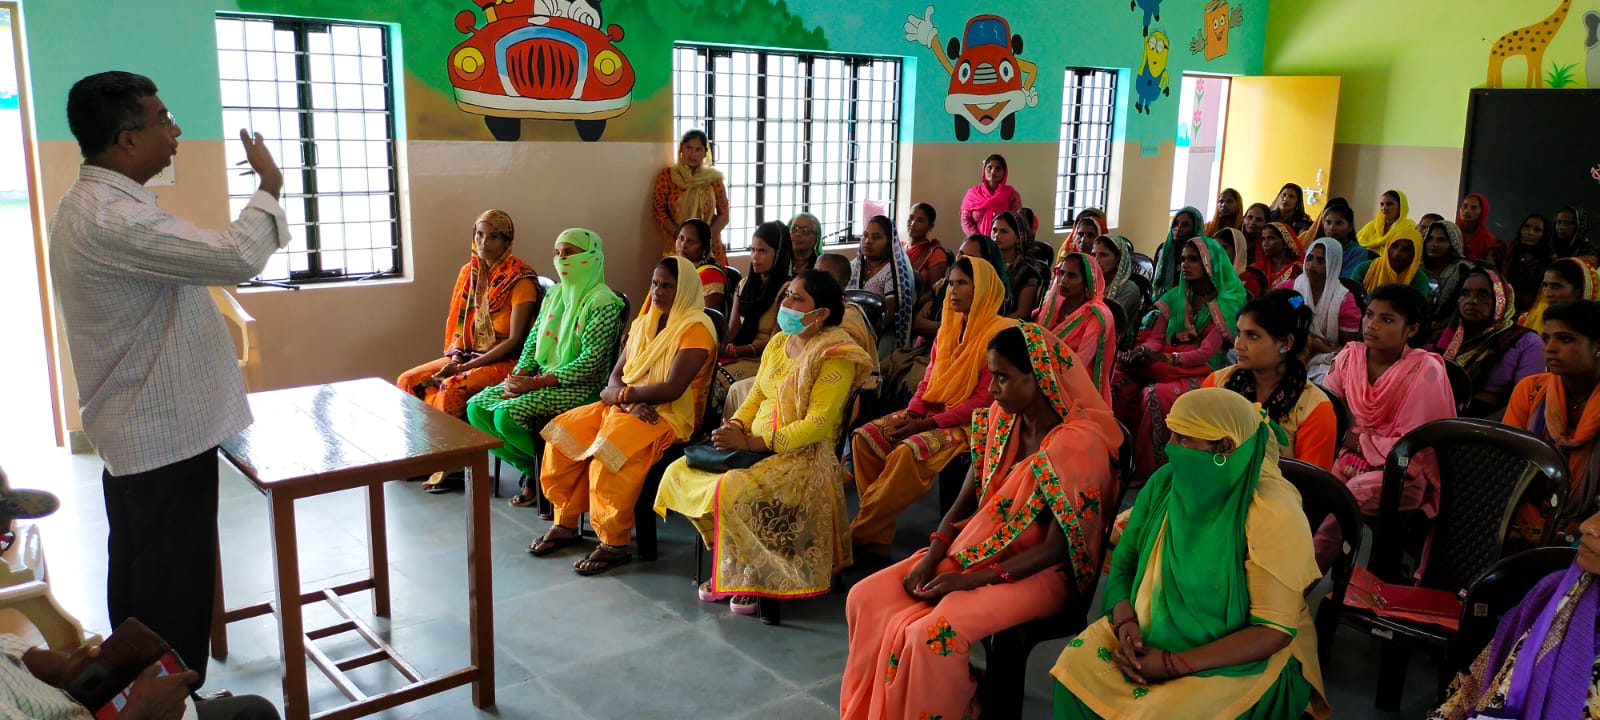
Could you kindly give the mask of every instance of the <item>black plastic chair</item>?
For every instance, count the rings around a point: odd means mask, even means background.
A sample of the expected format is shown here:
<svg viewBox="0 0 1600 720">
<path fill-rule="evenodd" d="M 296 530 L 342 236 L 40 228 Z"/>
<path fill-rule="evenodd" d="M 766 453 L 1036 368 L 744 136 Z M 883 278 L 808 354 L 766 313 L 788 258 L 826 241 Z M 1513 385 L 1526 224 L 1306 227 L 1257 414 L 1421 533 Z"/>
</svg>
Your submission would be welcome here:
<svg viewBox="0 0 1600 720">
<path fill-rule="evenodd" d="M 1343 446 L 1344 440 L 1347 434 L 1354 425 L 1354 418 L 1345 401 L 1335 392 L 1317 383 L 1318 388 L 1322 390 L 1329 399 L 1333 407 L 1336 417 L 1335 455 L 1337 455 L 1338 449 Z"/>
<path fill-rule="evenodd" d="M 1125 309 L 1118 303 L 1113 301 L 1106 304 L 1110 311 L 1113 319 L 1112 338 L 1120 338 L 1127 337 L 1130 341 L 1130 345 L 1133 337 L 1131 333 L 1124 336 L 1122 333 L 1127 326 L 1128 320 Z M 1123 343 L 1119 342 L 1116 348 L 1118 352 L 1125 350 Z"/>
<path fill-rule="evenodd" d="M 1445 360 L 1447 375 L 1451 387 L 1457 413 L 1460 414 L 1465 413 L 1472 400 L 1473 388 L 1471 380 L 1464 368 L 1452 361 Z"/>
<path fill-rule="evenodd" d="M 1285 458 L 1278 463 L 1283 476 L 1300 491 L 1303 507 L 1311 532 L 1315 533 L 1330 516 L 1337 522 L 1344 539 L 1339 554 L 1326 572 L 1332 581 L 1330 596 L 1321 602 L 1314 623 L 1318 633 L 1318 652 L 1321 662 L 1326 664 L 1330 657 L 1353 568 L 1361 548 L 1363 521 L 1358 504 L 1345 484 L 1328 471 L 1300 460 Z"/>
<path fill-rule="evenodd" d="M 983 640 L 986 652 L 987 668 L 979 685 L 984 717 L 1011 720 L 1021 717 L 1027 660 L 1032 650 L 1040 643 L 1081 633 L 1087 627 L 1089 611 L 1097 593 L 1091 588 L 1090 592 L 1074 595 L 1061 612 L 1051 618 L 1027 623 L 999 632 Z M 1134 473 L 1133 456 L 1135 451 L 1132 433 L 1119 423 L 1124 437 L 1117 457 L 1112 463 L 1112 469 L 1118 480 L 1114 502 L 1102 505 L 1101 556 L 1094 561 L 1097 575 L 1111 546 L 1110 539 L 1115 517 Z M 1062 578 L 1071 583 L 1070 573 L 1063 571 Z"/>
<path fill-rule="evenodd" d="M 1153 286 L 1151 280 L 1141 275 L 1134 274 L 1130 277 L 1130 281 L 1134 283 L 1140 290 L 1140 309 L 1136 316 L 1130 320 L 1137 325 L 1153 308 L 1155 300 L 1153 292 Z"/>
<path fill-rule="evenodd" d="M 1364 311 L 1368 303 L 1368 298 L 1366 289 L 1363 283 L 1352 278 L 1348 277 L 1339 277 L 1340 283 L 1354 298 L 1359 310 Z"/>
<path fill-rule="evenodd" d="M 1153 280 L 1154 266 L 1154 262 L 1151 257 L 1142 253 L 1136 252 L 1133 255 L 1133 269 L 1135 275 L 1143 277 L 1147 280 Z"/>
<path fill-rule="evenodd" d="M 731 266 L 725 266 L 723 270 L 725 275 L 724 302 L 721 309 L 725 316 L 731 315 L 733 299 L 737 295 L 742 279 L 742 273 L 737 269 Z"/>
<path fill-rule="evenodd" d="M 886 311 L 884 297 L 876 293 L 862 289 L 849 289 L 844 291 L 845 300 L 856 304 L 861 307 L 871 328 L 876 331 L 880 328 Z M 876 350 L 869 347 L 869 351 Z"/>
<path fill-rule="evenodd" d="M 1577 550 L 1572 547 L 1553 546 L 1531 549 L 1506 557 L 1493 566 L 1468 588 L 1460 619 L 1460 628 L 1450 643 L 1448 667 L 1440 669 L 1453 675 L 1466 672 L 1477 656 L 1491 641 L 1501 618 L 1519 603 L 1538 582 L 1548 575 L 1564 571 L 1575 561 Z"/>
<path fill-rule="evenodd" d="M 1461 593 L 1502 557 L 1515 509 L 1527 498 L 1551 498 L 1542 545 L 1553 537 L 1568 483 L 1566 463 L 1556 450 L 1531 434 L 1497 423 L 1468 417 L 1432 421 L 1403 436 L 1394 446 L 1387 458 L 1369 568 L 1381 581 Z M 1431 654 L 1441 670 L 1438 688 L 1441 695 L 1449 678 L 1444 662 L 1452 633 L 1437 627 L 1409 623 L 1346 607 L 1342 613 L 1343 622 L 1381 639 L 1376 706 L 1390 711 L 1399 707 L 1410 651 L 1417 650 Z M 1418 512 L 1403 512 L 1398 508 L 1407 468 L 1413 458 L 1422 450 L 1432 450 L 1440 475 L 1439 514 L 1428 524 Z M 1420 555 L 1418 538 L 1426 537 L 1431 526 L 1426 573 L 1419 581 L 1405 568 L 1404 557 L 1408 551 Z"/>
</svg>

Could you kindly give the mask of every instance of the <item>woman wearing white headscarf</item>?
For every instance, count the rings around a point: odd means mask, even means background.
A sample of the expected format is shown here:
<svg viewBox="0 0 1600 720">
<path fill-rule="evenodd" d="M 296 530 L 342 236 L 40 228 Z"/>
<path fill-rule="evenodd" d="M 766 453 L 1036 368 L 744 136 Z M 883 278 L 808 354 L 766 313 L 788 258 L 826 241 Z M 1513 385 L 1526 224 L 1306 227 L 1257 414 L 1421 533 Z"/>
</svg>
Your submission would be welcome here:
<svg viewBox="0 0 1600 720">
<path fill-rule="evenodd" d="M 1326 237 L 1316 240 L 1306 252 L 1303 265 L 1303 273 L 1292 281 L 1284 283 L 1278 287 L 1293 289 L 1306 299 L 1313 313 L 1309 345 L 1312 356 L 1307 365 L 1307 377 L 1314 382 L 1320 382 L 1332 367 L 1333 360 L 1344 343 L 1359 339 L 1361 312 L 1353 296 L 1340 282 L 1343 261 L 1341 245 L 1335 239 Z"/>
</svg>

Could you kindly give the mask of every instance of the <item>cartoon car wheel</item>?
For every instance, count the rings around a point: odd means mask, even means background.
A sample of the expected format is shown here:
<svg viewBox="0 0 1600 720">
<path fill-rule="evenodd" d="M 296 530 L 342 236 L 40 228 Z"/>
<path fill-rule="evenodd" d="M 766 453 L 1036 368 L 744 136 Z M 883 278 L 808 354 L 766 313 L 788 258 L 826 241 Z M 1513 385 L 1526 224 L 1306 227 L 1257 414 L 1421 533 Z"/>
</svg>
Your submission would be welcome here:
<svg viewBox="0 0 1600 720">
<path fill-rule="evenodd" d="M 606 120 L 575 120 L 575 127 L 580 138 L 586 142 L 591 142 L 598 141 L 603 134 L 606 126 Z"/>
<path fill-rule="evenodd" d="M 519 139 L 521 134 L 521 120 L 517 118 L 512 118 L 492 116 L 484 116 L 485 125 L 494 138 L 499 141 L 515 141 Z"/>
<path fill-rule="evenodd" d="M 954 115 L 954 133 L 957 140 L 961 142 L 967 141 L 970 136 L 970 123 L 966 117 L 961 115 Z"/>
<path fill-rule="evenodd" d="M 1011 140 L 1015 132 L 1016 118 L 1014 114 L 1008 115 L 1002 120 L 1000 130 L 1002 140 Z"/>
</svg>

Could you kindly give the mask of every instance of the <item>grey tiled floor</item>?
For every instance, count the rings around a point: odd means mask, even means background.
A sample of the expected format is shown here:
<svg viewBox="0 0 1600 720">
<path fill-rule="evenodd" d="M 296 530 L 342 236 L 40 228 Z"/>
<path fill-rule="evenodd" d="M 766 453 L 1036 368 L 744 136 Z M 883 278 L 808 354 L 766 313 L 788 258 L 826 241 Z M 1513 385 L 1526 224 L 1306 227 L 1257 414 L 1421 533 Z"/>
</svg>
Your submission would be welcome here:
<svg viewBox="0 0 1600 720">
<path fill-rule="evenodd" d="M 532 510 L 514 509 L 495 499 L 491 504 L 498 707 L 482 712 L 471 706 L 469 689 L 461 688 L 380 714 L 380 718 L 760 718 L 764 720 L 835 717 L 846 649 L 842 593 L 784 604 L 782 626 L 772 627 L 696 599 L 691 581 L 693 531 L 679 518 L 662 526 L 659 561 L 635 562 L 598 578 L 579 578 L 569 569 L 587 546 L 537 560 L 523 551 L 530 539 L 547 526 Z M 426 674 L 465 665 L 467 652 L 463 495 L 427 496 L 415 483 L 386 485 L 393 592 L 392 618 L 371 618 L 369 593 L 348 596 L 348 604 Z M 0 457 L 15 486 L 48 488 L 62 497 L 63 510 L 41 521 L 55 593 L 63 605 L 95 632 L 108 633 L 103 593 L 105 525 L 96 457 L 37 448 Z M 300 502 L 298 509 L 303 584 L 310 590 L 361 577 L 367 561 L 361 496 L 345 493 Z M 270 599 L 272 582 L 267 515 L 263 499 L 224 464 L 219 514 L 229 606 Z M 1419 718 L 1431 702 L 1433 670 L 1424 659 L 1413 660 L 1403 713 L 1380 713 L 1372 705 L 1376 644 L 1348 629 L 1341 631 L 1334 658 L 1325 671 L 1337 718 Z M 229 658 L 209 664 L 208 686 L 258 694 L 281 703 L 276 624 L 269 616 L 231 624 Z M 1030 656 L 1026 718 L 1049 717 L 1049 669 L 1064 640 L 1042 645 Z M 931 496 L 907 512 L 898 535 L 902 553 L 923 543 L 937 516 Z M 351 675 L 368 694 L 398 686 L 403 678 L 380 664 L 359 669 Z M 327 710 L 344 701 L 332 684 L 312 673 L 312 709 Z M 321 646 L 336 659 L 366 648 L 356 636 L 348 635 L 322 641 Z M 307 608 L 307 627 L 325 624 L 334 614 L 318 604 Z M 507 466 L 502 484 L 514 489 L 516 473 Z"/>
</svg>

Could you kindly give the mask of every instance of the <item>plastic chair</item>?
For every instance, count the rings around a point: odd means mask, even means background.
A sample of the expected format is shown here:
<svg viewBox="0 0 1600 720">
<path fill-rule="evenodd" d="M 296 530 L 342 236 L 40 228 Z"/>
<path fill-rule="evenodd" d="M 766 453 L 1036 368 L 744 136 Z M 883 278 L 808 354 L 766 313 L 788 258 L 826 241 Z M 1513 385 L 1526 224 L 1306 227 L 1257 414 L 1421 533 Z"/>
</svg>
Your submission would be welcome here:
<svg viewBox="0 0 1600 720">
<path fill-rule="evenodd" d="M 1318 636 L 1318 652 L 1320 660 L 1326 665 L 1330 657 L 1353 568 L 1361 547 L 1363 521 L 1358 504 L 1345 484 L 1328 471 L 1300 460 L 1285 458 L 1278 463 L 1284 477 L 1299 490 L 1304 510 L 1311 532 L 1315 533 L 1329 516 L 1334 518 L 1345 538 L 1339 554 L 1326 572 L 1332 580 L 1331 595 L 1320 604 L 1315 620 Z"/>
<path fill-rule="evenodd" d="M 1577 550 L 1571 547 L 1543 547 L 1524 551 L 1502 559 L 1481 576 L 1468 588 L 1460 619 L 1460 629 L 1450 642 L 1447 668 L 1441 668 L 1441 673 L 1448 671 L 1450 675 L 1466 672 L 1477 656 L 1491 641 L 1501 618 L 1521 601 L 1538 582 L 1552 573 L 1563 572 L 1575 561 Z"/>
<path fill-rule="evenodd" d="M 80 622 L 60 606 L 51 591 L 39 529 L 35 524 L 18 524 L 14 526 L 16 536 L 12 546 L 0 558 L 0 631 L 25 637 L 37 633 L 51 649 L 70 651 L 82 645 L 97 645 L 100 641 L 99 635 L 85 632 Z M 12 622 L 13 612 L 25 620 L 27 625 Z"/>
<path fill-rule="evenodd" d="M 985 717 L 1009 720 L 1021 717 L 1027 659 L 1032 650 L 1040 643 L 1081 633 L 1087 627 L 1089 611 L 1097 594 L 1092 588 L 1088 593 L 1075 594 L 1057 615 L 1048 619 L 1030 622 L 996 633 L 983 640 L 986 650 L 987 668 L 978 685 Z M 1134 446 L 1132 433 L 1118 422 L 1124 436 L 1117 458 L 1112 461 L 1112 469 L 1118 480 L 1114 503 L 1102 504 L 1101 557 L 1096 559 L 1094 566 L 1098 570 L 1104 563 L 1104 554 L 1111 548 L 1110 538 L 1117 510 L 1133 477 Z M 1065 572 L 1061 576 L 1070 582 L 1070 574 Z"/>
<path fill-rule="evenodd" d="M 1471 380 L 1464 368 L 1452 361 L 1445 360 L 1447 375 L 1452 391 L 1457 413 L 1461 414 L 1465 412 L 1472 400 L 1473 389 Z"/>
<path fill-rule="evenodd" d="M 1135 275 L 1143 277 L 1147 280 L 1153 280 L 1154 266 L 1154 262 L 1151 257 L 1142 253 L 1136 252 L 1133 255 L 1133 269 Z"/>
<path fill-rule="evenodd" d="M 1367 292 L 1363 283 L 1352 278 L 1348 277 L 1340 277 L 1339 280 L 1341 285 L 1354 297 L 1359 310 L 1365 311 L 1368 303 Z"/>
<path fill-rule="evenodd" d="M 226 321 L 237 329 L 238 345 L 237 363 L 243 377 L 247 391 L 262 390 L 260 343 L 257 333 L 256 321 L 250 313 L 244 309 L 233 294 L 220 287 L 211 287 L 210 292 L 215 303 Z"/>
<path fill-rule="evenodd" d="M 856 304 L 861 307 L 868 321 L 869 326 L 876 331 L 880 327 L 885 314 L 885 298 L 877 293 L 862 289 L 848 289 L 843 292 L 845 300 Z"/>
<path fill-rule="evenodd" d="M 1337 456 L 1337 449 L 1341 447 L 1347 434 L 1353 426 L 1354 418 L 1345 401 L 1335 392 L 1317 383 L 1317 387 L 1327 395 L 1333 407 L 1336 417 L 1335 453 Z"/>
<path fill-rule="evenodd" d="M 1553 447 L 1523 431 L 1493 422 L 1466 417 L 1432 421 L 1403 436 L 1393 447 L 1387 459 L 1369 569 L 1383 581 L 1461 593 L 1501 558 L 1514 512 L 1524 498 L 1551 498 L 1542 545 L 1553 536 L 1568 482 L 1566 463 Z M 1409 623 L 1346 607 L 1343 621 L 1382 640 L 1376 705 L 1389 711 L 1399 707 L 1410 650 L 1429 652 L 1443 670 L 1451 632 L 1436 627 Z M 1415 580 L 1402 563 L 1407 550 L 1416 550 L 1416 539 L 1427 524 L 1416 522 L 1421 513 L 1403 513 L 1398 507 L 1410 460 L 1423 450 L 1432 450 L 1440 475 L 1439 512 L 1432 522 L 1425 576 Z M 1438 689 L 1442 693 L 1449 676 L 1442 672 Z"/>
<path fill-rule="evenodd" d="M 742 272 L 731 266 L 724 266 L 725 281 L 724 306 L 722 310 L 725 316 L 730 315 L 732 311 L 733 298 L 737 295 L 742 279 Z"/>
<path fill-rule="evenodd" d="M 1129 321 L 1126 316 L 1126 312 L 1119 303 L 1113 301 L 1106 304 L 1110 311 L 1113 319 L 1112 338 L 1118 338 L 1125 337 L 1120 333 L 1126 328 Z M 1119 352 L 1126 349 L 1122 343 L 1118 343 L 1117 349 Z M 1131 340 L 1134 336 L 1130 334 L 1125 336 Z"/>
</svg>

